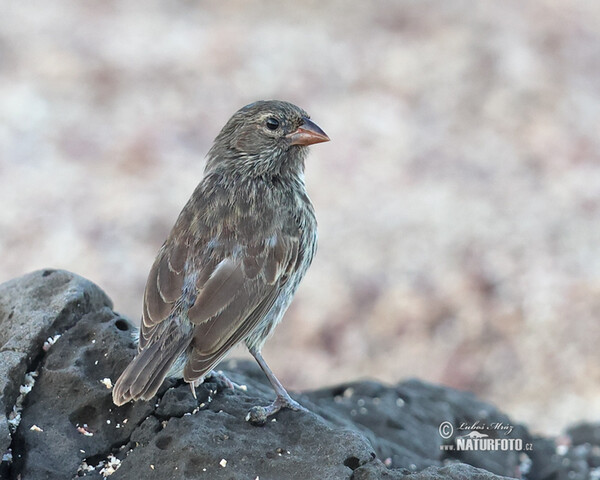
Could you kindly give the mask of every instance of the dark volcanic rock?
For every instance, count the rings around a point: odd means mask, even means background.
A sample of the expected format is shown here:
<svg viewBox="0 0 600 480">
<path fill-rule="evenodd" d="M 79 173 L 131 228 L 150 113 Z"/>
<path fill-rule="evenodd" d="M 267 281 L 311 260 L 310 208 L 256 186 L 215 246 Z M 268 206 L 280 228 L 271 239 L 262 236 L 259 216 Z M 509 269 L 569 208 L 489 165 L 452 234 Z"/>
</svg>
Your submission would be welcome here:
<svg viewBox="0 0 600 480">
<path fill-rule="evenodd" d="M 598 465 L 598 426 L 578 426 L 571 431 L 572 446 L 557 448 L 553 440 L 532 437 L 523 426 L 515 425 L 494 407 L 480 401 L 470 394 L 411 380 L 387 387 L 373 381 L 356 382 L 295 395 L 312 413 L 283 411 L 261 428 L 244 421 L 251 406 L 269 404 L 274 394 L 255 363 L 231 361 L 221 365 L 228 377 L 247 388 L 230 390 L 218 379 L 210 378 L 198 388 L 195 400 L 188 386 L 176 380 L 167 380 L 155 400 L 116 407 L 112 404 L 109 379 L 115 380 L 135 352 L 131 324 L 112 311 L 110 300 L 92 283 L 63 271 L 36 272 L 0 286 L 0 370 L 4 373 L 1 400 L 6 416 L 2 418 L 4 449 L 13 453 L 5 456 L 0 472 L 1 478 L 29 480 L 87 478 L 141 479 L 386 479 L 495 479 L 502 475 L 531 479 L 584 478 Z M 456 450 L 456 438 L 470 434 L 501 440 L 510 439 L 522 441 L 522 448 L 502 451 Z M 38 370 L 37 380 L 30 393 L 16 401 L 26 372 Z M 21 422 L 10 436 L 7 419 L 16 402 L 22 404 Z M 63 334 L 46 352 L 42 347 L 45 339 L 56 334 Z M 440 433 L 443 421 L 455 429 L 446 441 Z M 512 427 L 511 433 L 500 427 Z"/>
<path fill-rule="evenodd" d="M 6 415 L 0 417 L 0 448 L 2 452 L 7 450 L 11 442 L 7 420 L 19 394 L 19 389 L 26 372 L 35 370 L 43 352 L 43 344 L 48 338 L 62 333 L 71 327 L 86 313 L 112 307 L 110 299 L 96 286 L 82 277 L 63 271 L 49 269 L 35 272 L 5 283 L 0 286 L 0 407 Z"/>
<path fill-rule="evenodd" d="M 463 424 L 472 425 L 478 422 L 478 426 L 512 425 L 510 419 L 492 406 L 478 400 L 471 394 L 410 379 L 391 388 L 374 382 L 362 382 L 352 383 L 305 394 L 323 409 L 313 408 L 324 417 L 340 425 L 358 430 L 370 440 L 379 458 L 388 459 L 391 466 L 401 466 L 418 471 L 433 465 L 441 465 L 448 461 L 456 460 L 480 467 L 500 475 L 513 475 L 519 472 L 520 452 L 514 451 L 458 452 L 446 449 L 446 443 L 439 433 L 440 424 L 447 422 L 457 428 Z M 515 425 L 509 436 L 497 430 L 491 431 L 486 428 L 485 434 L 492 438 L 509 438 L 520 439 L 525 443 L 532 443 L 532 438 L 523 427 Z M 468 433 L 470 428 L 451 437 Z"/>
</svg>

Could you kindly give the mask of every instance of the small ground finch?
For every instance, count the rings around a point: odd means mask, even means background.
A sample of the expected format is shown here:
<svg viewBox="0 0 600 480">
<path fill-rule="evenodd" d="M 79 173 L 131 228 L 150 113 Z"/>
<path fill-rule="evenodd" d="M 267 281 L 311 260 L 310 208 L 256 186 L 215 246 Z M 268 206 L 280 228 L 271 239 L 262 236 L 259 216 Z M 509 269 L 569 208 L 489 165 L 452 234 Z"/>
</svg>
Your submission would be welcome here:
<svg viewBox="0 0 600 480">
<path fill-rule="evenodd" d="M 218 135 L 209 153 L 204 177 L 183 209 L 167 239 L 159 251 L 149 274 L 145 290 L 138 353 L 116 382 L 113 391 L 114 404 L 121 405 L 131 400 L 153 398 L 167 375 L 180 376 L 193 387 L 199 385 L 221 359 L 239 342 L 244 341 L 271 383 L 278 397 L 269 407 L 255 407 L 251 413 L 260 422 L 284 407 L 296 410 L 302 407 L 292 399 L 264 361 L 260 352 L 265 341 L 282 318 L 315 254 L 317 242 L 317 226 L 313 207 L 306 192 L 303 172 L 308 145 L 328 141 L 327 136 L 302 109 L 284 101 L 259 101 L 244 107 L 235 113 Z"/>
</svg>

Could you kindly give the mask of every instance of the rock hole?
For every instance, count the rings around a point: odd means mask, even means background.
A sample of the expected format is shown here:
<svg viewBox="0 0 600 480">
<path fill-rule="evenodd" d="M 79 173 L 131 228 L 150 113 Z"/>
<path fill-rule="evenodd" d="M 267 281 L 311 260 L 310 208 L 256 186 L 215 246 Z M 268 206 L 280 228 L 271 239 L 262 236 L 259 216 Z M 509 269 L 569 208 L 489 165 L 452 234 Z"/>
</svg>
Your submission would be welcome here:
<svg viewBox="0 0 600 480">
<path fill-rule="evenodd" d="M 99 422 L 97 409 L 93 406 L 87 405 L 78 409 L 72 413 L 69 417 L 70 422 L 76 427 L 81 426 L 87 425 L 90 429 L 94 430 L 99 427 Z"/>
<path fill-rule="evenodd" d="M 93 455 L 85 458 L 86 463 L 89 465 L 98 465 L 105 460 L 106 460 L 107 456 L 106 453 L 98 453 L 100 454 Z"/>
<path fill-rule="evenodd" d="M 124 331 L 128 331 L 130 328 L 129 324 L 126 320 L 120 319 L 119 319 L 115 321 L 115 327 L 119 330 Z"/>
<path fill-rule="evenodd" d="M 46 277 L 54 273 L 56 271 L 54 270 L 44 270 L 42 274 L 42 277 Z"/>
<path fill-rule="evenodd" d="M 354 456 L 350 456 L 344 461 L 344 465 L 348 467 L 352 470 L 356 470 L 360 465 L 360 459 Z"/>
<path fill-rule="evenodd" d="M 162 450 L 166 450 L 168 448 L 172 441 L 172 437 L 168 435 L 166 436 L 162 436 L 158 438 L 155 442 L 156 447 Z"/>
</svg>

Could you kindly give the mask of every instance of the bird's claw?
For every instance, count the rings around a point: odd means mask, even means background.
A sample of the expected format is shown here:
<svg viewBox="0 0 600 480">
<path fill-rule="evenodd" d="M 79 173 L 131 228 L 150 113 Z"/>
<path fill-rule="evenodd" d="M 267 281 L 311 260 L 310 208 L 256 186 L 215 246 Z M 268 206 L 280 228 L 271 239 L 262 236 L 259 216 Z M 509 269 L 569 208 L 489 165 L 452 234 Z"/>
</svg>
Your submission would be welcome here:
<svg viewBox="0 0 600 480">
<path fill-rule="evenodd" d="M 261 406 L 256 406 L 252 407 L 244 419 L 255 426 L 264 426 L 270 416 L 274 415 L 282 409 L 287 408 L 294 411 L 301 411 L 308 412 L 308 410 L 290 397 L 278 396 L 271 405 L 265 407 Z"/>
<path fill-rule="evenodd" d="M 202 380 L 200 379 L 194 381 L 189 383 L 193 397 L 197 400 L 196 390 L 195 390 L 202 382 Z"/>
</svg>

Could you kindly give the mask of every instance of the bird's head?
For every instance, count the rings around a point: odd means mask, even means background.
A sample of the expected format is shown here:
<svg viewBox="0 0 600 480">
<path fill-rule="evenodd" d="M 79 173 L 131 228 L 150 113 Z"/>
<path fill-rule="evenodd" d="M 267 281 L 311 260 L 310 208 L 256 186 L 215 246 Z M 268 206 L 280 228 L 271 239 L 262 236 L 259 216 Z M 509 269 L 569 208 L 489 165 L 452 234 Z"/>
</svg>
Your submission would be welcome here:
<svg viewBox="0 0 600 480">
<path fill-rule="evenodd" d="M 208 155 L 207 172 L 225 170 L 242 172 L 246 175 L 283 174 L 288 171 L 293 173 L 303 171 L 307 145 L 329 141 L 329 137 L 313 122 L 304 110 L 288 102 L 273 100 L 255 102 L 242 108 L 233 115 L 216 138 L 215 142 Z"/>
</svg>

